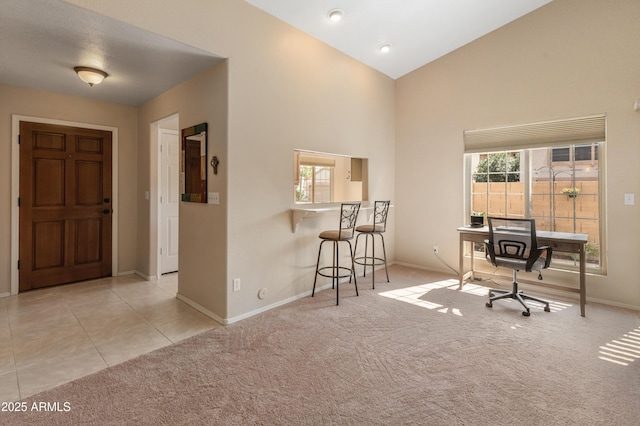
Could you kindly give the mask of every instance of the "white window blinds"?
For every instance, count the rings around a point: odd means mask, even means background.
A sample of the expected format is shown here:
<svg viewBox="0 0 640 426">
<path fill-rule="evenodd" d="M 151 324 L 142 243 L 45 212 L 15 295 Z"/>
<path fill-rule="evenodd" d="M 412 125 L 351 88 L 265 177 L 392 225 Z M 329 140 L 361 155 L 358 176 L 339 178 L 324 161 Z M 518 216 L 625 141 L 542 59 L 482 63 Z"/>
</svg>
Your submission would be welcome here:
<svg viewBox="0 0 640 426">
<path fill-rule="evenodd" d="M 605 142 L 606 130 L 606 116 L 603 114 L 591 116 L 565 119 L 534 123 L 481 129 L 465 130 L 464 134 L 465 153 L 472 153 L 522 149 L 529 148 L 546 147 Z"/>
<path fill-rule="evenodd" d="M 307 166 L 326 167 L 335 167 L 335 159 L 330 157 L 317 154 L 303 153 L 299 153 L 299 165 Z"/>
</svg>

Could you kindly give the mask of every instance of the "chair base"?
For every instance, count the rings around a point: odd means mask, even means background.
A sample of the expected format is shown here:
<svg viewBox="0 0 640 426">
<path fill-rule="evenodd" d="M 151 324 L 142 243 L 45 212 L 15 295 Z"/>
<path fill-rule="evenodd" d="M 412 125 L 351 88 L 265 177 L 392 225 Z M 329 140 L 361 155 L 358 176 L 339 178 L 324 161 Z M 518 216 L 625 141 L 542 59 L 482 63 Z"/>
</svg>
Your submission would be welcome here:
<svg viewBox="0 0 640 426">
<path fill-rule="evenodd" d="M 389 282 L 389 277 L 386 258 L 386 250 L 384 240 L 384 236 L 380 233 L 360 232 L 356 238 L 355 247 L 354 251 L 357 252 L 358 242 L 359 238 L 363 235 L 365 236 L 365 255 L 354 258 L 354 263 L 364 266 L 363 276 L 366 277 L 366 271 L 368 266 L 371 267 L 372 279 L 372 288 L 375 289 L 375 268 L 384 264 L 387 282 Z M 383 258 L 375 256 L 375 235 L 379 235 L 382 243 L 383 253 Z M 372 243 L 372 250 L 371 257 L 367 255 L 369 237 L 371 237 Z"/>
<path fill-rule="evenodd" d="M 532 300 L 545 305 L 544 310 L 546 312 L 550 312 L 550 302 L 542 299 L 525 294 L 520 290 L 518 290 L 518 284 L 514 278 L 512 290 L 510 291 L 506 290 L 494 289 L 489 289 L 489 300 L 486 304 L 487 307 L 491 308 L 495 300 L 510 298 L 518 301 L 526 309 L 522 313 L 523 316 L 530 316 L 530 310 L 524 300 Z M 514 272 L 514 277 L 515 278 L 515 270 Z"/>
</svg>

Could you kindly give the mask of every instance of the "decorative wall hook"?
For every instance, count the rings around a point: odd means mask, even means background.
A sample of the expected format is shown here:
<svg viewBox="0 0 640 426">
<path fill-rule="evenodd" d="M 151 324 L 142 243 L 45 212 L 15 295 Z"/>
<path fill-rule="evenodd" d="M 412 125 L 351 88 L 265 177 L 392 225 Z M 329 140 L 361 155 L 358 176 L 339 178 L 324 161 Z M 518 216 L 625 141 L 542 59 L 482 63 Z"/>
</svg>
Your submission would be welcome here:
<svg viewBox="0 0 640 426">
<path fill-rule="evenodd" d="M 210 163 L 213 168 L 214 174 L 217 175 L 217 171 L 219 163 L 217 156 L 213 156 Z"/>
</svg>

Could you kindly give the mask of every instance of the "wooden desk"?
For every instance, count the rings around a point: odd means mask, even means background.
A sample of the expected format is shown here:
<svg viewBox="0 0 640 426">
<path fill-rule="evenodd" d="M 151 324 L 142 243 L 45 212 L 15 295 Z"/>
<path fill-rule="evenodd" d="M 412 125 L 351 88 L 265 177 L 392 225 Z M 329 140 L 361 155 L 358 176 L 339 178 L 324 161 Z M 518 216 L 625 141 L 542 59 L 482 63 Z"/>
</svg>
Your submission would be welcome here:
<svg viewBox="0 0 640 426">
<path fill-rule="evenodd" d="M 585 246 L 588 240 L 588 234 L 578 234 L 557 232 L 541 231 L 537 231 L 537 237 L 538 245 L 551 247 L 555 251 L 569 252 L 579 254 L 579 263 L 580 285 L 579 287 L 581 316 L 585 317 L 586 291 L 586 259 Z M 482 243 L 489 237 L 489 231 L 488 227 L 474 228 L 468 226 L 458 227 L 460 239 L 459 246 L 459 261 L 460 281 L 459 288 L 463 289 L 464 281 L 469 274 L 473 279 L 473 268 L 474 258 L 472 254 L 470 261 L 470 273 L 464 273 L 464 242 L 477 243 Z M 569 291 L 576 291 L 565 287 L 552 286 L 558 288 Z"/>
</svg>

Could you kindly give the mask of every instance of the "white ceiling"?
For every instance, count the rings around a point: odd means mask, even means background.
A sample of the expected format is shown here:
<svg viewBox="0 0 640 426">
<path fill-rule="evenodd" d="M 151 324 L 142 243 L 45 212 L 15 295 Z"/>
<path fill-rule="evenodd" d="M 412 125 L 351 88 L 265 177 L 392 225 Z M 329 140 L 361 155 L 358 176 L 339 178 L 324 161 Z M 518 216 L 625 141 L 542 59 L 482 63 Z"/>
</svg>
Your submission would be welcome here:
<svg viewBox="0 0 640 426">
<path fill-rule="evenodd" d="M 0 83 L 16 86 L 32 88 L 121 104 L 138 106 L 222 60 L 214 55 L 86 10 L 57 0 L 0 0 Z M 74 66 L 87 66 L 101 69 L 110 75 L 102 84 L 91 87 L 79 79 L 73 70 Z"/>
<path fill-rule="evenodd" d="M 140 29 L 58 0 L 0 0 L 0 83 L 43 90 L 127 105 L 140 105 L 221 61 L 216 55 Z M 250 3 L 395 79 L 551 1 L 547 0 L 245 0 Z M 102 84 L 91 87 L 79 80 L 73 70 L 73 66 L 88 66 L 104 70 L 110 75 Z M 336 7 L 344 12 L 343 21 L 336 23 L 328 21 L 327 13 Z M 386 55 L 379 53 L 378 46 L 389 42 L 393 49 Z"/>
<path fill-rule="evenodd" d="M 550 0 L 245 0 L 251 4 L 307 33 L 350 56 L 395 79 L 400 77 L 552 1 Z M 328 18 L 328 12 L 336 8 L 343 11 L 343 19 L 339 22 L 331 22 Z M 384 43 L 390 43 L 393 49 L 385 55 L 378 49 Z"/>
</svg>

